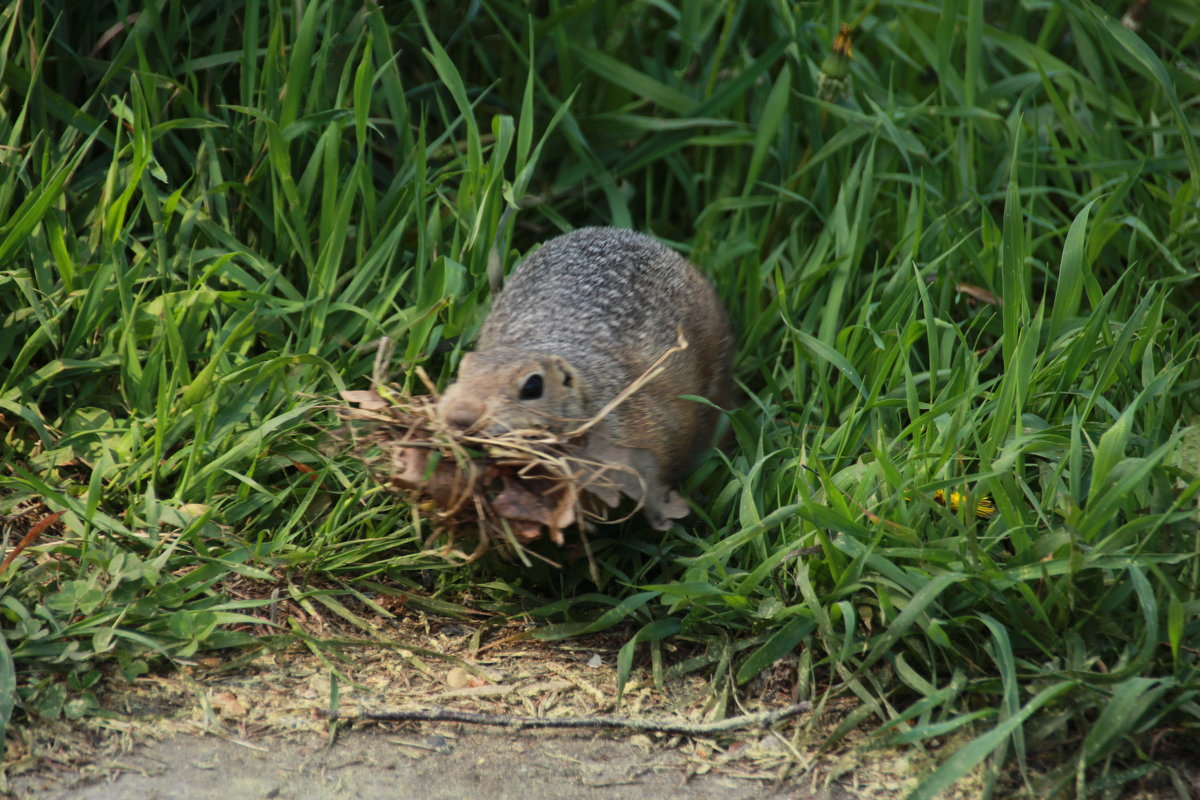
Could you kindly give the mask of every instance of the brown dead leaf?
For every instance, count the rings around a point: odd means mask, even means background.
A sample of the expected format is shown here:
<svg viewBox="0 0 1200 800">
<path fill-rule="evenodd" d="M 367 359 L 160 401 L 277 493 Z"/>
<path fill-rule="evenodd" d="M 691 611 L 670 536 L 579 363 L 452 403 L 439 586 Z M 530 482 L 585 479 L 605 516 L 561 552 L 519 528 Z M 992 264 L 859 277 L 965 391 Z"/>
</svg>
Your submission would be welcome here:
<svg viewBox="0 0 1200 800">
<path fill-rule="evenodd" d="M 472 476 L 463 473 L 452 459 L 442 459 L 430 472 L 429 461 L 432 450 L 414 446 L 397 447 L 393 454 L 393 472 L 391 476 L 391 484 L 394 488 L 417 492 L 430 499 L 445 511 L 451 512 L 461 504 L 469 490 Z"/>
<path fill-rule="evenodd" d="M 445 680 L 446 685 L 452 689 L 459 689 L 480 687 L 488 685 L 488 681 L 479 675 L 473 674 L 467 670 L 461 667 L 454 667 L 447 672 Z"/>
<path fill-rule="evenodd" d="M 492 507 L 499 516 L 512 522 L 514 534 L 524 541 L 531 541 L 540 537 L 542 525 L 548 528 L 551 541 L 561 546 L 565 541 L 561 530 L 575 522 L 573 491 L 560 492 L 557 498 L 552 495 L 553 487 L 546 481 L 520 481 L 509 475 L 501 475 L 500 479 L 503 489 L 492 499 Z"/>
<path fill-rule="evenodd" d="M 956 283 L 956 290 L 961 293 L 965 294 L 977 301 L 980 302 L 1001 307 L 1003 306 L 1003 300 L 991 291 L 975 285 L 963 282 Z"/>
<path fill-rule="evenodd" d="M 228 691 L 221 691 L 213 694 L 210 700 L 210 704 L 214 711 L 224 717 L 231 718 L 244 718 L 247 714 L 247 708 L 236 695 Z"/>
<path fill-rule="evenodd" d="M 368 411 L 378 411 L 388 408 L 389 404 L 374 390 L 347 390 L 339 393 L 340 397 L 347 402 L 355 404 L 361 408 Z"/>
</svg>

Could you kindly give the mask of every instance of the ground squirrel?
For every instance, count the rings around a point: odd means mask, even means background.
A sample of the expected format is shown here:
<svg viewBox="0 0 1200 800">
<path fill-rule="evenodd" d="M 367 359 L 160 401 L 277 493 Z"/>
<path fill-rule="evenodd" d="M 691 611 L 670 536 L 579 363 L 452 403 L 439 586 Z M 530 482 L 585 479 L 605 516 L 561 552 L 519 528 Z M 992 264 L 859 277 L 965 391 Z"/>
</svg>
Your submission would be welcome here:
<svg viewBox="0 0 1200 800">
<path fill-rule="evenodd" d="M 648 369 L 683 336 L 688 347 L 667 357 L 662 371 L 587 432 L 582 452 L 588 459 L 635 468 L 641 481 L 627 471 L 614 472 L 622 493 L 640 501 L 652 527 L 665 531 L 672 518 L 687 516 L 688 505 L 673 487 L 713 441 L 718 411 L 680 395 L 698 395 L 727 408 L 733 396 L 731 370 L 733 340 L 724 309 L 711 284 L 684 257 L 650 237 L 625 229 L 590 227 L 553 238 L 521 263 L 497 298 L 481 330 L 476 351 L 463 355 L 457 379 L 440 400 L 438 411 L 453 428 L 495 431 L 535 427 L 560 433 L 572 430 L 591 418 Z M 593 492 L 612 506 L 620 499 L 615 490 Z"/>
</svg>

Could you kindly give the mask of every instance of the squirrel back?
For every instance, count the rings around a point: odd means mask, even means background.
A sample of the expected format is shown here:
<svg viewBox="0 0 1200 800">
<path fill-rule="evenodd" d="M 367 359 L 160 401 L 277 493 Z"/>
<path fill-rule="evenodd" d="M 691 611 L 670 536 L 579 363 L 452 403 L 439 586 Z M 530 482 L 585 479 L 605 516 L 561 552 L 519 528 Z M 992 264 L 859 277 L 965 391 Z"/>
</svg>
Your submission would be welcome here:
<svg viewBox="0 0 1200 800">
<path fill-rule="evenodd" d="M 682 256 L 648 236 L 617 228 L 582 228 L 552 239 L 519 265 L 498 297 L 481 330 L 476 351 L 463 357 L 456 383 L 447 390 L 438 408 L 449 423 L 461 428 L 486 427 L 492 430 L 532 427 L 565 432 L 587 421 L 646 371 L 683 336 L 688 347 L 667 357 L 661 373 L 616 407 L 588 436 L 585 454 L 595 460 L 632 466 L 639 473 L 644 489 L 635 482 L 621 490 L 642 501 L 652 525 L 665 530 L 671 517 L 687 515 L 687 505 L 671 488 L 712 442 L 718 411 L 703 404 L 680 399 L 680 395 L 699 395 L 719 406 L 728 406 L 732 398 L 732 337 L 722 304 L 710 283 Z"/>
</svg>

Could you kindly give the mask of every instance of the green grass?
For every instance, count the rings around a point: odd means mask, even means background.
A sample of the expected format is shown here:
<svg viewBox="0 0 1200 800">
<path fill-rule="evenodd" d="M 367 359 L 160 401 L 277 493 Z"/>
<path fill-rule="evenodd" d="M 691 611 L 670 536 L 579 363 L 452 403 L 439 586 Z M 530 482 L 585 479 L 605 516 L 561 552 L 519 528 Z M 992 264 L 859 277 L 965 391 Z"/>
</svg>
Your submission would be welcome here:
<svg viewBox="0 0 1200 800">
<path fill-rule="evenodd" d="M 232 627 L 254 610 L 221 590 L 234 575 L 262 582 L 365 628 L 379 591 L 452 614 L 462 598 L 499 614 L 531 613 L 547 637 L 625 626 L 620 679 L 641 653 L 659 670 L 709 669 L 719 704 L 780 657 L 795 654 L 800 692 L 820 703 L 849 692 L 862 703 L 843 728 L 866 721 L 885 744 L 959 743 L 913 796 L 926 797 L 982 764 L 988 787 L 1015 763 L 1034 796 L 1111 797 L 1145 777 L 1185 791 L 1178 765 L 1200 756 L 1200 204 L 1200 11 L 1188 0 L 1154 2 L 1138 34 L 1118 23 L 1127 2 L 623 3 L 523 3 L 489 0 L 452 12 L 403 4 L 156 2 L 81 13 L 77 4 L 51 0 L 6 5 L 0 25 L 0 514 L 64 515 L 0 576 L 0 716 L 92 714 L 95 685 L 212 648 L 254 645 Z M 493 561 L 462 568 L 424 555 L 409 510 L 392 505 L 349 453 L 327 453 L 328 396 L 367 383 L 378 337 L 397 340 L 397 380 L 416 390 L 418 366 L 445 383 L 487 310 L 486 260 L 498 233 L 506 265 L 557 231 L 595 222 L 638 227 L 682 249 L 715 280 L 739 333 L 738 375 L 749 399 L 731 418 L 737 448 L 711 457 L 686 484 L 697 513 L 663 536 L 635 521 L 596 537 L 601 586 L 580 566 L 526 569 Z M 849 97 L 821 101 L 816 78 L 841 21 L 856 23 Z M 662 644 L 691 642 L 694 659 L 664 666 Z M 938 489 L 969 497 L 956 511 L 933 500 Z M 987 495 L 998 513 L 981 520 L 970 507 Z M 14 521 L 3 529 L 10 549 L 28 526 Z"/>
</svg>

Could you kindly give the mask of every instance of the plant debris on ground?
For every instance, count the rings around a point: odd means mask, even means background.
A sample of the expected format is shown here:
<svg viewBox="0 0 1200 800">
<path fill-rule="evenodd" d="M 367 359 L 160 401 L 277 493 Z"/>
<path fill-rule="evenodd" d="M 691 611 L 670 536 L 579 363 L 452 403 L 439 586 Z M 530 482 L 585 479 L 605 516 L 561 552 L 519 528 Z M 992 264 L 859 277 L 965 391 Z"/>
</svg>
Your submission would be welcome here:
<svg viewBox="0 0 1200 800">
<path fill-rule="evenodd" d="M 610 475 L 619 470 L 634 472 L 627 466 L 600 463 L 586 457 L 577 437 L 536 430 L 517 430 L 494 434 L 481 431 L 458 431 L 439 419 L 432 396 L 411 396 L 380 389 L 342 392 L 342 399 L 355 405 L 338 409 L 340 417 L 347 422 L 345 440 L 370 471 L 427 521 L 432 530 L 423 547 L 431 551 L 435 540 L 444 540 L 438 550 L 464 564 L 477 560 L 496 542 L 527 565 L 529 555 L 561 567 L 543 554 L 525 547 L 545 536 L 561 549 L 567 542 L 565 528 L 576 526 L 575 549 L 588 553 L 586 534 L 590 523 L 610 522 L 605 511 L 618 495 L 621 486 Z M 475 539 L 470 554 L 455 548 L 460 538 Z"/>
</svg>

